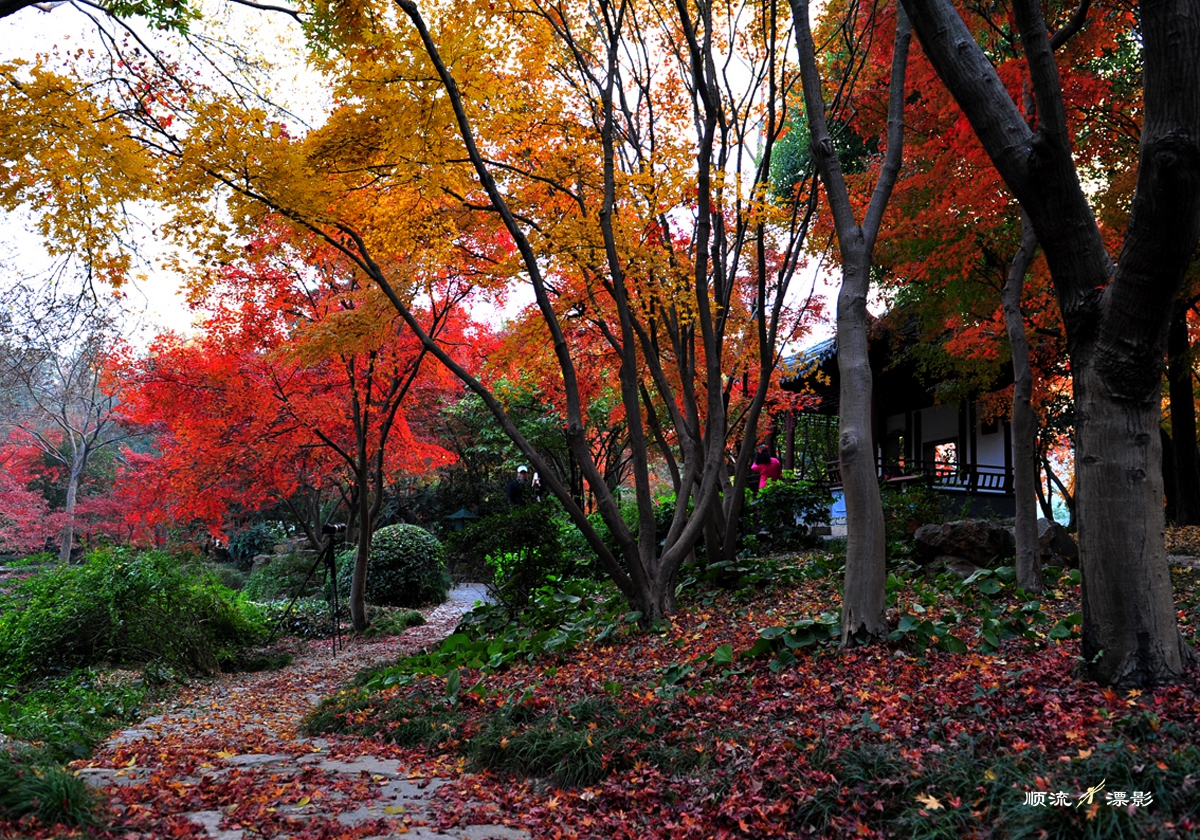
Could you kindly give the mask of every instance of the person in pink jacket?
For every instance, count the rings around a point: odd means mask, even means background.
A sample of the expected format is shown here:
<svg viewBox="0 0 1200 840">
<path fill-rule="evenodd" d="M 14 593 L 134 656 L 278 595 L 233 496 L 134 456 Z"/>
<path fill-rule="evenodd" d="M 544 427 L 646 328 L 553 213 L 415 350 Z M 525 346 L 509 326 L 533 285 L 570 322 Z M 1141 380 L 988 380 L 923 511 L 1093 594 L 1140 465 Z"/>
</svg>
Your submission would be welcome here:
<svg viewBox="0 0 1200 840">
<path fill-rule="evenodd" d="M 770 482 L 781 478 L 782 472 L 782 466 L 780 461 L 771 455 L 767 445 L 760 445 L 756 452 L 755 462 L 751 465 L 751 469 L 759 475 L 759 490 L 765 488 Z"/>
</svg>

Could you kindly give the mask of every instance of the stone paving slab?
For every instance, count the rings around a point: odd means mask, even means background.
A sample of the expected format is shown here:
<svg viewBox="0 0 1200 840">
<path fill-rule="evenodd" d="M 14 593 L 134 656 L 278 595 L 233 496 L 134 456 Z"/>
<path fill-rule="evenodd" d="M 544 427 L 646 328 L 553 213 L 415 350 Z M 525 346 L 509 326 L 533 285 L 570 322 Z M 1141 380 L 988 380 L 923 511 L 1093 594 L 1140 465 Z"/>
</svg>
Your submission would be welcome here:
<svg viewBox="0 0 1200 840">
<path fill-rule="evenodd" d="M 93 787 L 102 788 L 110 785 L 129 786 L 143 782 L 150 775 L 148 771 L 102 768 L 84 768 L 76 771 L 76 775 Z"/>
<path fill-rule="evenodd" d="M 298 759 L 298 764 L 314 764 L 325 770 L 347 774 L 356 774 L 364 771 L 369 775 L 395 775 L 401 772 L 399 760 L 383 759 L 370 756 L 361 756 L 346 760 L 324 758 L 317 754 L 313 754 Z"/>
<path fill-rule="evenodd" d="M 186 816 L 190 822 L 200 825 L 213 840 L 243 840 L 246 832 L 242 829 L 221 829 L 220 824 L 224 816 L 221 811 L 209 811 L 189 812 Z"/>
<path fill-rule="evenodd" d="M 395 779 L 383 784 L 374 801 L 355 810 L 338 814 L 338 820 L 344 824 L 351 825 L 360 823 L 370 819 L 404 816 L 419 820 L 429 819 L 435 810 L 430 800 L 431 794 L 446 782 L 441 779 L 428 779 L 421 783 L 405 779 Z"/>
<path fill-rule="evenodd" d="M 232 756 L 224 760 L 229 765 L 235 767 L 255 767 L 278 764 L 287 764 L 292 762 L 292 756 L 284 754 L 246 754 Z"/>
</svg>

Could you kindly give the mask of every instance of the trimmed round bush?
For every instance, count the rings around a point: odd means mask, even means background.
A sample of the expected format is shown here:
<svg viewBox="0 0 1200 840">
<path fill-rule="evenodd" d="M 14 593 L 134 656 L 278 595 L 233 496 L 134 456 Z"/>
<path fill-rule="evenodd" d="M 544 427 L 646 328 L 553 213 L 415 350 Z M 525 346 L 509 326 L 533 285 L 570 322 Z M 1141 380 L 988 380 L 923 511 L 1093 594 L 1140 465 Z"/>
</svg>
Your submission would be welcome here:
<svg viewBox="0 0 1200 840">
<path fill-rule="evenodd" d="M 442 545 L 436 537 L 418 526 L 406 524 L 398 524 L 379 529 L 373 535 L 367 573 L 366 598 L 368 603 L 379 606 L 412 607 L 445 602 L 449 593 L 450 581 L 445 568 Z M 353 552 L 348 552 L 339 571 L 339 593 L 348 600 L 354 562 Z"/>
</svg>

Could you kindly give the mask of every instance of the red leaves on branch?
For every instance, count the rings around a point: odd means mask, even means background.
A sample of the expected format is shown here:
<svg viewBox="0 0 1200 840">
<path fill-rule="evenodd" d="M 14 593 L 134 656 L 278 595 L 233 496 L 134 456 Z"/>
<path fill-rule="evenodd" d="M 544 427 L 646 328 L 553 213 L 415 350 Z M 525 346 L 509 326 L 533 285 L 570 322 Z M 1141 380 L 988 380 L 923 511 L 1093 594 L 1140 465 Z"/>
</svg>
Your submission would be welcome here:
<svg viewBox="0 0 1200 840">
<path fill-rule="evenodd" d="M 438 393 L 453 387 L 440 367 L 423 358 L 418 341 L 387 308 L 376 291 L 364 287 L 328 252 L 288 240 L 271 228 L 247 249 L 246 263 L 228 267 L 195 292 L 194 306 L 203 313 L 199 337 L 160 335 L 144 358 L 128 358 L 121 372 L 126 419 L 158 432 L 155 455 L 129 454 L 131 468 L 124 474 L 137 511 L 151 523 L 202 521 L 217 533 L 228 516 L 275 505 L 300 493 L 355 487 L 378 467 L 388 476 L 425 473 L 449 462 L 453 456 L 412 428 L 401 402 L 430 405 Z M 448 336 L 464 333 L 462 316 L 443 316 L 436 327 Z"/>
</svg>

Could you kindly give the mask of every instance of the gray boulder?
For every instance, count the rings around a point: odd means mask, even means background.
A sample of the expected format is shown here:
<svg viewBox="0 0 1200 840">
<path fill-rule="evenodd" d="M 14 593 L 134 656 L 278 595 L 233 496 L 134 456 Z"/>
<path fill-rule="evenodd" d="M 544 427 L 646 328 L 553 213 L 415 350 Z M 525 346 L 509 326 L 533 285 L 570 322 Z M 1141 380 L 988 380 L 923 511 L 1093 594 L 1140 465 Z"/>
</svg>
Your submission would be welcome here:
<svg viewBox="0 0 1200 840">
<path fill-rule="evenodd" d="M 273 551 L 275 555 L 283 556 L 288 555 L 298 555 L 307 552 L 311 552 L 313 548 L 306 536 L 301 535 L 288 538 L 282 542 L 275 545 Z"/>
<path fill-rule="evenodd" d="M 1040 518 L 1037 523 L 1039 552 L 1043 564 L 1077 568 L 1079 564 L 1079 548 L 1064 526 L 1047 518 Z"/>
<path fill-rule="evenodd" d="M 964 580 L 983 568 L 965 559 L 949 555 L 938 555 L 924 565 L 924 572 L 930 576 L 937 576 L 944 572 L 951 572 L 959 578 Z"/>
<path fill-rule="evenodd" d="M 940 524 L 924 525 L 913 534 L 918 559 L 926 563 L 938 560 L 961 559 L 979 567 L 988 567 L 998 560 L 1015 556 L 1015 542 L 1011 529 L 986 520 L 962 520 Z"/>
<path fill-rule="evenodd" d="M 250 574 L 252 576 L 264 567 L 268 565 L 274 560 L 276 555 L 263 554 L 253 556 Z"/>
</svg>

